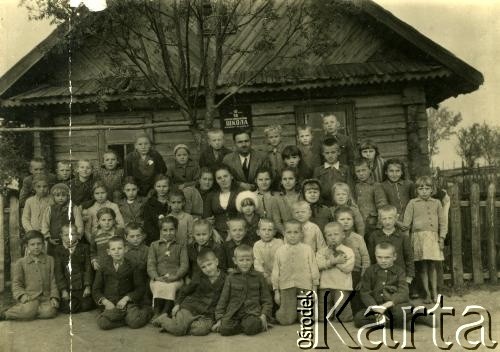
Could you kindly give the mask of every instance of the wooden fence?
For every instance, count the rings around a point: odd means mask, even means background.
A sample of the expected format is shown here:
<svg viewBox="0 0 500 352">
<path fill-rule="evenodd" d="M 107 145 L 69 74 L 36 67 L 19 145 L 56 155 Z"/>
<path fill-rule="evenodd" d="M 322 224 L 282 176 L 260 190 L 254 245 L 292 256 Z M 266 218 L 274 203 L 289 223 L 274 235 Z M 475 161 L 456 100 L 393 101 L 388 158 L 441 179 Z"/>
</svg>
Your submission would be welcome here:
<svg viewBox="0 0 500 352">
<path fill-rule="evenodd" d="M 455 288 L 461 288 L 465 280 L 470 279 L 477 284 L 483 283 L 486 278 L 492 283 L 497 283 L 498 277 L 498 265 L 497 248 L 500 244 L 499 219 L 500 201 L 497 200 L 495 183 L 490 183 L 483 191 L 477 183 L 471 183 L 470 188 L 469 200 L 461 197 L 459 184 L 449 184 L 448 191 L 451 199 L 450 214 L 449 218 L 450 222 L 448 241 L 450 250 L 445 263 L 445 271 L 450 273 L 443 277 L 452 279 L 452 283 Z M 487 196 L 481 197 L 482 193 Z"/>
<path fill-rule="evenodd" d="M 497 200 L 495 183 L 491 183 L 485 190 L 481 190 L 479 184 L 473 183 L 470 187 L 470 194 L 466 200 L 462 198 L 459 185 L 455 183 L 451 183 L 446 186 L 451 199 L 449 222 L 450 222 L 444 266 L 444 280 L 451 280 L 451 284 L 458 289 L 464 285 L 464 280 L 471 280 L 478 284 L 483 283 L 486 278 L 492 283 L 497 283 L 499 262 L 497 255 L 497 246 L 500 247 L 499 219 L 500 211 L 500 201 Z M 0 196 L 0 227 L 0 293 L 4 290 L 9 269 L 12 263 L 21 257 L 19 202 L 16 196 L 11 196 L 7 198 Z"/>
</svg>

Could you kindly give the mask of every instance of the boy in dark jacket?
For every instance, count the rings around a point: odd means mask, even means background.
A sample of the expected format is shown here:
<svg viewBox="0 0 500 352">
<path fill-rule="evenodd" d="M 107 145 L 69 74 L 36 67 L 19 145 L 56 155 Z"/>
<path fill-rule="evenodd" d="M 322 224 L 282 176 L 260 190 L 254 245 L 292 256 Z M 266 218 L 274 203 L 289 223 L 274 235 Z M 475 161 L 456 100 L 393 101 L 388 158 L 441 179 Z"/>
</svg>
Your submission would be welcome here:
<svg viewBox="0 0 500 352">
<path fill-rule="evenodd" d="M 127 325 L 131 328 L 140 328 L 147 324 L 151 316 L 151 311 L 150 307 L 144 308 L 139 305 L 142 299 L 146 289 L 146 284 L 144 271 L 139 268 L 134 266 L 129 260 L 125 258 L 125 240 L 121 237 L 111 237 L 108 242 L 108 256 L 103 260 L 99 270 L 97 271 L 92 290 L 93 298 L 103 311 L 98 315 L 97 322 L 99 327 L 104 330 L 108 330 Z"/>
<path fill-rule="evenodd" d="M 54 257 L 55 261 L 55 276 L 57 286 L 61 293 L 61 297 L 60 310 L 64 313 L 68 314 L 88 311 L 94 308 L 94 304 L 91 294 L 92 277 L 93 272 L 90 260 L 90 250 L 88 245 L 78 241 L 78 234 L 75 225 L 71 224 L 67 224 L 62 226 L 60 235 L 62 240 L 62 245 L 55 247 L 55 253 Z M 71 266 L 71 273 L 69 270 L 69 263 Z"/>
<path fill-rule="evenodd" d="M 179 292 L 176 298 L 174 307 L 172 311 L 172 318 L 168 318 L 167 314 L 163 314 L 153 322 L 163 327 L 162 329 L 176 336 L 190 335 L 203 336 L 209 334 L 214 324 L 214 312 L 220 295 L 223 288 L 226 276 L 224 272 L 218 268 L 218 259 L 214 252 L 208 248 L 204 248 L 198 255 L 197 260 L 201 273 L 195 277 L 188 285 L 183 287 Z"/>
<path fill-rule="evenodd" d="M 254 335 L 267 330 L 267 321 L 271 316 L 273 303 L 268 285 L 262 273 L 258 272 L 253 269 L 253 252 L 251 247 L 247 245 L 239 245 L 234 251 L 234 255 L 233 259 L 238 269 L 227 278 L 215 311 L 216 324 L 213 326 L 213 330 L 220 332 L 221 335 L 226 336 L 238 334 L 242 332 L 247 335 Z"/>
</svg>

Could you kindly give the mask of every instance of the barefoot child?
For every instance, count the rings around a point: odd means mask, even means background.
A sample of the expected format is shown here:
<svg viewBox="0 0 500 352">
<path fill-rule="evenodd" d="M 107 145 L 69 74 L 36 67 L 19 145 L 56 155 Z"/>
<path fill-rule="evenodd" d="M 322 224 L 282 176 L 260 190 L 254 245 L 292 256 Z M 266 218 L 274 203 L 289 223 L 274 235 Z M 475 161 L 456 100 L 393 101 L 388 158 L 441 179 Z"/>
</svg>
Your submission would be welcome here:
<svg viewBox="0 0 500 352">
<path fill-rule="evenodd" d="M 326 319 L 325 312 L 330 312 L 333 302 L 337 302 L 342 295 L 342 302 L 346 301 L 351 291 L 353 290 L 351 273 L 354 267 L 355 259 L 353 251 L 342 243 L 345 238 L 344 230 L 341 224 L 332 221 L 325 226 L 325 237 L 328 247 L 321 248 L 316 254 L 317 263 L 320 271 L 320 281 L 318 297 L 319 298 L 318 313 L 320 321 Z M 346 305 L 341 314 L 340 317 L 343 322 L 347 322 L 352 321 L 353 317 L 350 305 Z M 330 291 L 326 303 L 325 298 L 326 291 Z M 339 306 L 342 307 L 343 303 Z"/>
<path fill-rule="evenodd" d="M 4 312 L 0 313 L 0 320 L 22 320 L 45 319 L 54 318 L 57 314 L 57 309 L 59 306 L 59 294 L 56 283 L 54 272 L 54 261 L 52 257 L 44 254 L 44 239 L 42 234 L 38 231 L 30 231 L 26 233 L 27 253 L 25 257 L 18 259 L 15 264 L 12 271 L 12 293 L 13 297 L 16 301 L 15 305 Z"/>
<path fill-rule="evenodd" d="M 172 311 L 172 319 L 165 314 L 163 314 L 155 320 L 156 324 L 160 325 L 163 330 L 177 336 L 189 335 L 202 336 L 209 334 L 215 322 L 214 315 L 216 306 L 222 291 L 225 282 L 226 274 L 218 268 L 218 259 L 214 252 L 208 248 L 204 248 L 198 255 L 196 260 L 197 264 L 200 268 L 200 274 L 180 290 L 175 301 L 175 305 Z"/>
<path fill-rule="evenodd" d="M 183 285 L 183 278 L 187 274 L 189 264 L 186 247 L 185 243 L 179 243 L 176 239 L 176 234 L 178 226 L 178 220 L 172 216 L 167 216 L 162 218 L 158 221 L 160 230 L 160 239 L 152 243 L 149 249 L 148 255 L 147 270 L 150 280 L 150 286 L 153 297 L 153 306 L 154 312 L 153 321 L 162 313 L 170 315 L 178 289 Z"/>
<path fill-rule="evenodd" d="M 96 274 L 92 290 L 92 294 L 96 304 L 100 307 L 101 311 L 97 318 L 97 324 L 101 330 L 108 330 L 124 326 L 127 326 L 133 329 L 141 328 L 147 324 L 151 316 L 151 309 L 148 307 L 142 307 L 140 304 L 145 293 L 146 286 L 144 274 L 138 267 L 134 267 L 132 263 L 125 257 L 125 240 L 121 237 L 114 236 L 108 240 L 107 257 L 103 260 L 102 265 Z"/>
<path fill-rule="evenodd" d="M 276 251 L 272 274 L 272 279 L 274 294 L 274 301 L 280 307 L 276 313 L 276 318 L 281 325 L 291 325 L 298 319 L 297 302 L 297 296 L 302 292 L 311 290 L 316 291 L 319 284 L 320 275 L 316 261 L 315 254 L 309 245 L 302 243 L 303 233 L 302 228 L 302 224 L 296 220 L 285 221 L 284 235 L 285 239 L 285 244 Z"/>
<path fill-rule="evenodd" d="M 417 179 L 416 184 L 418 197 L 410 200 L 406 208 L 403 222 L 405 227 L 411 229 L 411 237 L 414 255 L 414 260 L 421 265 L 421 270 L 417 271 L 422 283 L 426 296 L 423 301 L 427 304 L 434 302 L 437 298 L 437 275 L 436 266 L 438 262 L 444 260 L 443 252 L 444 244 L 448 229 L 448 225 L 445 218 L 442 206 L 440 201 L 431 197 L 433 184 L 430 176 L 422 176 Z"/>
<path fill-rule="evenodd" d="M 272 300 L 267 283 L 263 275 L 253 269 L 253 255 L 252 248 L 247 245 L 239 245 L 234 251 L 234 255 L 233 260 L 237 268 L 226 280 L 215 311 L 215 317 L 216 323 L 212 329 L 219 332 L 222 336 L 228 336 L 243 333 L 247 335 L 254 335 L 267 330 L 267 322 L 271 318 L 272 304 Z"/>
<path fill-rule="evenodd" d="M 61 299 L 60 310 L 66 314 L 73 314 L 88 311 L 94 308 L 94 304 L 91 293 L 93 274 L 90 258 L 90 250 L 88 245 L 80 242 L 76 227 L 72 224 L 67 224 L 62 226 L 60 236 L 62 240 L 62 245 L 55 248 L 54 260 L 55 262 L 55 276 L 57 285 L 61 295 Z"/>
</svg>

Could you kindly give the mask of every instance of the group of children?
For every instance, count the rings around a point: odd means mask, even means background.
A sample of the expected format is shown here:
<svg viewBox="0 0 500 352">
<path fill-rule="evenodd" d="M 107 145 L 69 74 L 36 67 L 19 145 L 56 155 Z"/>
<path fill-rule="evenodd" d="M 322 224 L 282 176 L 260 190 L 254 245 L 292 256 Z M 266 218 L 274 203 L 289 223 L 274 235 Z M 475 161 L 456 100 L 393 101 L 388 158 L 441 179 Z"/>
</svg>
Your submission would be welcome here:
<svg viewBox="0 0 500 352">
<path fill-rule="evenodd" d="M 357 327 L 374 321 L 378 316 L 364 316 L 366 307 L 377 304 L 384 307 L 376 314 L 389 316 L 397 326 L 402 325 L 399 307 L 409 301 L 409 285 L 418 274 L 426 304 L 437 297 L 436 264 L 444 259 L 442 252 L 447 231 L 447 212 L 441 201 L 432 197 L 432 179 L 427 176 L 419 177 L 415 184 L 404 178 L 404 164 L 396 159 L 382 160 L 373 141 L 360 142 L 357 157 L 351 140 L 337 132 L 340 124 L 334 114 L 323 116 L 323 134 L 314 138 L 310 126 L 300 126 L 297 130 L 297 145 L 282 146 L 280 126 L 269 126 L 264 131 L 268 139 L 266 150 L 271 168 L 256 169 L 253 190 L 239 190 L 233 200 L 218 196 L 217 202 L 235 203 L 236 215 L 226 216 L 224 231 L 218 231 L 213 217 L 204 217 L 207 198 L 227 181 L 217 167 L 231 151 L 224 146 L 222 130 L 210 130 L 207 135 L 208 147 L 201 152 L 199 164 L 191 160 L 189 148 L 182 143 L 174 148 L 175 165 L 168 168 L 145 134 L 136 138 L 134 151 L 125 158 L 126 169 L 120 169 L 117 156 L 112 150 L 104 154 L 102 167 L 93 171 L 89 160 L 78 160 L 74 176 L 69 163 L 59 162 L 54 176 L 47 172 L 42 159 L 33 159 L 30 164 L 31 175 L 24 180 L 19 200 L 24 206 L 22 217 L 27 254 L 14 265 L 12 290 L 17 304 L 0 314 L 0 319 L 54 318 L 58 311 L 75 313 L 99 308 L 98 327 L 108 329 L 123 326 L 138 328 L 150 323 L 175 335 L 205 335 L 214 330 L 225 336 L 241 333 L 254 335 L 274 324 L 288 325 L 297 322 L 297 297 L 302 291 L 318 291 L 320 320 L 337 300 L 352 298 L 341 314 L 343 321 L 353 321 Z"/>
</svg>

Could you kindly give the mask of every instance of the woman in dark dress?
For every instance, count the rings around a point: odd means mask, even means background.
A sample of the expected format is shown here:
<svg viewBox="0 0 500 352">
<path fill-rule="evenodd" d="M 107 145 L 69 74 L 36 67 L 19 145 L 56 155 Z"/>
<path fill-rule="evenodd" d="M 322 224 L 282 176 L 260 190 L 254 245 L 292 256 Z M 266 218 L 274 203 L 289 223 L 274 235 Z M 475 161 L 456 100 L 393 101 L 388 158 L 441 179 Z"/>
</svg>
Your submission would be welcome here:
<svg viewBox="0 0 500 352">
<path fill-rule="evenodd" d="M 210 192 L 206 197 L 204 204 L 204 213 L 203 217 L 212 221 L 215 229 L 223 239 L 227 239 L 227 220 L 233 217 L 238 216 L 238 212 L 236 208 L 236 196 L 240 191 L 228 167 L 224 165 L 219 165 L 214 169 L 214 173 L 216 184 L 216 190 Z"/>
</svg>

